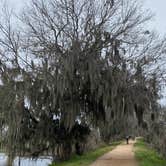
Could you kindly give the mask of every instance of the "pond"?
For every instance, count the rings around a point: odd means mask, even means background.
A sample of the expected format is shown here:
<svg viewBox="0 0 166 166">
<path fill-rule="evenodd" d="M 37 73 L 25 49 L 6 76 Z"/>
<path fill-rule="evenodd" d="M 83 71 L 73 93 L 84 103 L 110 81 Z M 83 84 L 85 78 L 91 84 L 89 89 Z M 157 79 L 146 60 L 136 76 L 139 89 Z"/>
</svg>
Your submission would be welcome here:
<svg viewBox="0 0 166 166">
<path fill-rule="evenodd" d="M 42 156 L 37 159 L 34 159 L 23 157 L 20 158 L 20 163 L 21 163 L 20 165 L 23 166 L 49 166 L 47 165 L 51 164 L 52 160 L 52 158 L 48 156 Z M 0 153 L 0 166 L 6 166 L 7 158 L 7 157 L 4 153 Z M 19 158 L 17 156 L 14 161 L 14 162 L 13 166 L 19 166 L 19 162 Z"/>
</svg>

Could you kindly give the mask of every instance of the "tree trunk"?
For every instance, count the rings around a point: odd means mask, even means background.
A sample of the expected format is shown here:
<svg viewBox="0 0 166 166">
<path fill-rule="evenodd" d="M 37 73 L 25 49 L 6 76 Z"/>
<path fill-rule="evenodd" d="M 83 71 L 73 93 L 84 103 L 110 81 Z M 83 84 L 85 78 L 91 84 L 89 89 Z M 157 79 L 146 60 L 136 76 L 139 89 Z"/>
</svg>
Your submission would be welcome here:
<svg viewBox="0 0 166 166">
<path fill-rule="evenodd" d="M 84 148 L 85 148 L 83 143 L 77 142 L 75 145 L 75 150 L 77 155 L 82 155 L 84 152 Z"/>
<path fill-rule="evenodd" d="M 65 144 L 62 144 L 58 145 L 57 150 L 57 156 L 59 160 L 64 161 L 69 159 L 71 155 L 72 150 L 71 145 L 72 144 L 63 143 Z"/>
<path fill-rule="evenodd" d="M 13 165 L 14 157 L 13 153 L 11 153 L 13 152 L 9 153 L 7 161 L 7 166 L 12 166 Z"/>
</svg>

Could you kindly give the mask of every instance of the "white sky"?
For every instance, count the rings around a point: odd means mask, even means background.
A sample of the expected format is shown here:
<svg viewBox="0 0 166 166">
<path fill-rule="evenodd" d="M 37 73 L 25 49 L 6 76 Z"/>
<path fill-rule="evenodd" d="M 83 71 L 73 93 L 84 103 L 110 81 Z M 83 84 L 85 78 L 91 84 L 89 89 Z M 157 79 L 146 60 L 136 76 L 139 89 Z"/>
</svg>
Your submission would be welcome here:
<svg viewBox="0 0 166 166">
<path fill-rule="evenodd" d="M 156 29 L 156 30 L 160 32 L 158 33 L 166 34 L 166 0 L 145 0 L 144 5 L 145 3 L 145 7 L 150 9 L 155 15 L 155 16 L 150 25 L 149 25 L 152 29 Z"/>
<path fill-rule="evenodd" d="M 166 34 L 166 18 L 165 20 L 166 14 L 166 0 L 142 0 L 144 3 L 145 8 L 147 8 L 151 10 L 155 15 L 154 19 L 152 21 L 149 25 L 150 29 L 155 29 L 160 32 L 158 33 Z M 0 0 L 1 1 L 8 1 L 11 6 L 17 10 L 19 10 L 21 7 L 22 6 L 26 3 L 32 0 Z"/>
</svg>

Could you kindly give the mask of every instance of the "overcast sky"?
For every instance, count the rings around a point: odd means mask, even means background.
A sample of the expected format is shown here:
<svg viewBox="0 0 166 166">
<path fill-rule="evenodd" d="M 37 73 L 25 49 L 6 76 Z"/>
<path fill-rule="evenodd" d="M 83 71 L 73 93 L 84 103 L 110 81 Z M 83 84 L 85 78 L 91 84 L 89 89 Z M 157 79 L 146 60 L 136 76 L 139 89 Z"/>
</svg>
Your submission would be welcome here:
<svg viewBox="0 0 166 166">
<path fill-rule="evenodd" d="M 150 25 L 151 27 L 152 25 L 152 29 L 155 29 L 159 31 L 159 33 L 166 34 L 166 0 L 145 0 L 144 5 L 145 3 L 145 7 L 151 9 L 151 10 L 155 15 L 155 16 Z"/>
<path fill-rule="evenodd" d="M 155 29 L 160 32 L 158 33 L 165 34 L 166 34 L 166 17 L 165 19 L 166 15 L 166 0 L 142 0 L 144 3 L 145 8 L 147 8 L 151 9 L 151 10 L 155 15 L 154 19 L 153 20 L 149 25 L 150 28 L 153 29 Z M 7 0 L 14 8 L 18 10 L 19 9 L 26 3 L 31 0 Z"/>
</svg>

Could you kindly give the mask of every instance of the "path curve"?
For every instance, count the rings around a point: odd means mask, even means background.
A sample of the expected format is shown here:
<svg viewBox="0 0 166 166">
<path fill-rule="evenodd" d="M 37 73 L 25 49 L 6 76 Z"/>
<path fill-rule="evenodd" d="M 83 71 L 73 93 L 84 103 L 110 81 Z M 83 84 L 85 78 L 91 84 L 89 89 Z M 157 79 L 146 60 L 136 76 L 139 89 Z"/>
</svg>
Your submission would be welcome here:
<svg viewBox="0 0 166 166">
<path fill-rule="evenodd" d="M 92 164 L 89 166 L 138 166 L 136 160 L 134 156 L 133 147 L 134 143 L 135 143 L 134 141 L 130 141 L 130 144 L 127 145 L 124 143 L 118 146 L 113 150 L 108 153 L 107 153 L 101 157 Z"/>
</svg>

